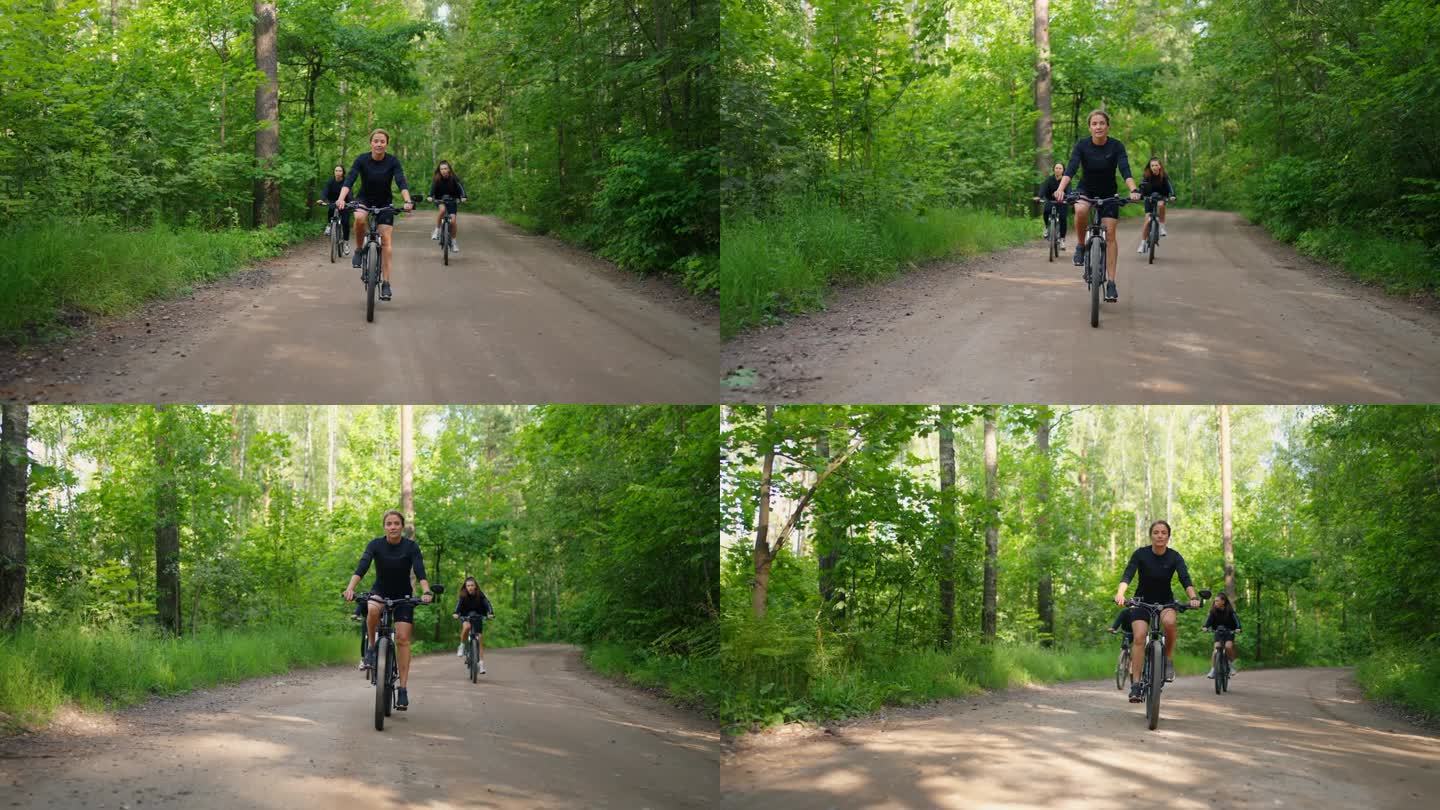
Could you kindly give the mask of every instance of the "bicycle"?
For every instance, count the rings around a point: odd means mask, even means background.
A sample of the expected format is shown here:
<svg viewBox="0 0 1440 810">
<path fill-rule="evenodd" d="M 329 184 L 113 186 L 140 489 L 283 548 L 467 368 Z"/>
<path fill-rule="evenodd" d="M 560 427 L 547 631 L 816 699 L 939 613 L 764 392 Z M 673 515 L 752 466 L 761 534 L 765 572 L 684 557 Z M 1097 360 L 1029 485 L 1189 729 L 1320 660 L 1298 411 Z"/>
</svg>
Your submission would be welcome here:
<svg viewBox="0 0 1440 810">
<path fill-rule="evenodd" d="M 1178 613 L 1191 609 L 1188 602 L 1148 603 L 1131 597 L 1124 602 L 1126 606 L 1146 610 L 1149 614 L 1149 628 L 1140 683 L 1146 706 L 1147 725 L 1150 730 L 1157 729 L 1160 717 L 1161 694 L 1166 678 L 1163 669 L 1165 664 L 1163 629 L 1160 622 L 1161 612 L 1166 609 L 1175 609 Z M 1198 591 L 1202 603 L 1210 598 L 1211 592 L 1207 590 Z M 1157 679 L 1155 672 L 1161 673 Z"/>
<path fill-rule="evenodd" d="M 1084 267 L 1084 279 L 1091 296 L 1091 326 L 1098 328 L 1102 291 L 1106 278 L 1107 241 L 1099 211 L 1107 204 L 1114 202 L 1122 206 L 1132 202 L 1128 197 L 1113 196 L 1099 199 L 1076 193 L 1068 193 L 1064 202 L 1071 204 L 1077 201 L 1083 201 L 1091 204 L 1091 215 L 1089 219 L 1082 257 L 1082 263 Z"/>
<path fill-rule="evenodd" d="M 367 229 L 366 238 L 361 250 L 361 279 L 366 288 L 366 322 L 373 322 L 376 291 L 382 280 L 383 245 L 378 232 L 379 225 L 372 221 Z M 349 207 L 364 211 L 376 217 L 391 212 L 399 214 L 405 213 L 403 208 L 397 208 L 393 205 L 373 207 L 357 202 L 350 202 Z"/>
<path fill-rule="evenodd" d="M 398 663 L 395 649 L 394 608 L 399 606 L 428 604 L 417 597 L 387 598 L 371 592 L 355 593 L 356 601 L 375 601 L 382 605 L 374 646 L 366 652 L 367 678 L 375 688 L 374 723 L 377 731 L 383 731 L 385 718 L 392 713 L 394 692 L 398 684 Z M 443 592 L 444 586 L 438 584 L 432 587 L 432 593 L 437 596 Z"/>
<path fill-rule="evenodd" d="M 448 195 L 438 199 L 431 197 L 425 198 L 431 202 L 439 202 L 447 204 L 447 211 L 442 221 L 439 240 L 442 252 L 442 264 L 448 266 L 449 262 L 449 256 L 452 251 L 453 238 L 450 231 L 451 225 L 455 220 L 456 214 L 448 210 L 448 204 L 462 202 L 465 198 L 458 199 Z"/>
<path fill-rule="evenodd" d="M 1234 640 L 1235 636 L 1239 631 L 1221 627 L 1222 628 L 1201 628 L 1207 631 L 1213 631 L 1215 635 L 1212 653 L 1212 666 L 1214 675 L 1215 691 L 1217 695 L 1228 691 L 1228 682 L 1232 671 L 1230 659 L 1225 649 L 1225 642 Z"/>
<path fill-rule="evenodd" d="M 1066 215 L 1065 204 L 1055 202 L 1053 199 L 1046 201 L 1036 196 L 1035 201 L 1051 203 L 1050 214 L 1047 220 L 1047 231 L 1049 247 L 1048 261 L 1053 263 L 1060 254 L 1060 226 L 1061 218 Z"/>
<path fill-rule="evenodd" d="M 330 262 L 334 264 L 337 258 L 344 256 L 343 249 L 342 226 L 339 209 L 330 202 L 322 199 L 316 201 L 315 205 L 325 205 L 329 207 L 329 217 L 326 231 L 329 236 L 330 250 Z"/>
<path fill-rule="evenodd" d="M 1148 263 L 1153 265 L 1156 253 L 1156 248 L 1161 238 L 1160 223 L 1158 213 L 1158 203 L 1166 199 L 1165 195 L 1157 192 L 1144 197 L 1145 211 L 1149 219 L 1149 224 L 1146 229 L 1145 240 L 1145 251 L 1148 255 Z M 1167 198 L 1173 201 L 1174 196 Z"/>
<path fill-rule="evenodd" d="M 1133 632 L 1128 630 L 1124 631 L 1111 630 L 1110 632 L 1119 634 L 1121 638 L 1121 648 L 1117 662 L 1116 673 L 1116 688 L 1123 691 L 1130 680 L 1131 648 L 1133 644 Z"/>
<path fill-rule="evenodd" d="M 479 637 L 482 632 L 483 622 L 486 616 L 479 613 L 469 613 L 459 617 L 462 622 L 470 622 L 472 630 L 465 642 L 465 661 L 471 683 L 476 683 L 478 679 L 480 655 L 479 650 Z"/>
</svg>

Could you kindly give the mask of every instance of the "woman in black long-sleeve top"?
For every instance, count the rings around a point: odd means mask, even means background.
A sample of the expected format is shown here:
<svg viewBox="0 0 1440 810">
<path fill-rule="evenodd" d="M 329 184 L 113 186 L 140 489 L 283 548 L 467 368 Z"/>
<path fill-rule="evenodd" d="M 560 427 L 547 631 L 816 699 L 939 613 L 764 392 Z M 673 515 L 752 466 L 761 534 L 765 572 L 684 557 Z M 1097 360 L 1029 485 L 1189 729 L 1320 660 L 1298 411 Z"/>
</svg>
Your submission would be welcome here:
<svg viewBox="0 0 1440 810">
<path fill-rule="evenodd" d="M 464 187 L 448 161 L 442 160 L 437 166 L 433 175 L 429 197 L 438 204 L 437 223 L 432 235 L 432 240 L 438 240 L 442 224 L 447 213 L 456 216 L 451 220 L 450 229 L 451 240 L 450 249 L 452 253 L 459 253 L 458 243 L 454 240 L 458 229 L 458 203 L 467 199 Z M 441 199 L 448 196 L 454 199 L 447 201 Z"/>
<path fill-rule="evenodd" d="M 474 577 L 467 577 L 462 585 L 452 617 L 462 620 L 460 639 L 461 644 L 457 650 L 457 657 L 464 657 L 464 644 L 472 629 L 471 621 L 466 617 L 472 614 L 478 614 L 479 618 L 473 628 L 478 643 L 480 660 L 478 662 L 479 672 L 484 675 L 485 671 L 483 660 L 483 621 L 485 617 L 494 616 L 491 604 Z"/>
<path fill-rule="evenodd" d="M 1060 250 L 1065 250 L 1064 240 L 1066 235 L 1069 216 L 1068 207 L 1065 203 L 1055 201 L 1053 197 L 1063 176 L 1065 167 L 1064 163 L 1056 163 L 1053 168 L 1053 175 L 1042 182 L 1038 188 L 1039 196 L 1044 202 L 1042 215 L 1046 228 L 1043 238 L 1049 239 L 1048 224 L 1052 209 L 1056 208 L 1060 209 Z"/>
<path fill-rule="evenodd" d="M 343 186 L 345 171 L 343 166 L 335 165 L 333 172 L 333 177 L 326 185 L 322 192 L 322 198 L 316 203 L 327 205 L 327 224 L 329 217 L 333 215 L 336 201 Z M 343 239 L 340 246 L 340 256 L 349 255 L 349 242 L 353 209 L 348 208 L 341 211 L 340 219 L 342 228 Z M 326 236 L 330 234 L 330 225 L 326 225 Z"/>
<path fill-rule="evenodd" d="M 1230 660 L 1231 673 L 1239 672 L 1235 663 L 1238 654 L 1234 642 L 1234 634 L 1239 632 L 1241 628 L 1238 616 L 1226 595 L 1222 593 L 1215 597 L 1203 628 L 1206 632 L 1215 632 L 1215 647 L 1224 644 L 1227 656 Z M 1213 666 L 1206 678 L 1214 678 Z M 1217 632 L 1223 628 L 1229 631 L 1225 633 Z"/>
</svg>

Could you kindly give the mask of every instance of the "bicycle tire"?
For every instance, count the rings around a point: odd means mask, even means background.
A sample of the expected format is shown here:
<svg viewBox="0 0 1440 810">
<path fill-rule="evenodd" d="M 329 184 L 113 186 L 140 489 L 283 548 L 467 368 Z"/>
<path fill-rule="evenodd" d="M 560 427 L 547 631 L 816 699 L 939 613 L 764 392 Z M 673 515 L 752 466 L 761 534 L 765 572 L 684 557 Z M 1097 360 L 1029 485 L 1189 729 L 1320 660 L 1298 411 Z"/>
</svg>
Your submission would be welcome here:
<svg viewBox="0 0 1440 810">
<path fill-rule="evenodd" d="M 389 688 L 388 677 L 371 678 L 375 685 L 374 725 L 377 731 L 383 731 L 385 717 L 388 713 L 387 708 L 387 693 Z M 388 665 L 388 640 L 382 636 L 376 639 L 376 650 L 375 665 L 372 669 L 372 673 L 378 673 L 382 667 Z"/>
<path fill-rule="evenodd" d="M 398 686 L 398 667 L 393 639 L 387 639 L 388 666 L 386 670 L 388 686 L 385 691 L 384 713 L 387 717 L 391 716 Z"/>
<path fill-rule="evenodd" d="M 1123 690 L 1129 679 L 1130 660 L 1129 649 L 1121 651 L 1118 658 L 1116 672 L 1116 686 L 1117 690 Z"/>
<path fill-rule="evenodd" d="M 1228 692 L 1228 683 L 1230 675 L 1230 668 L 1228 656 L 1222 651 L 1221 654 L 1225 661 L 1224 668 L 1223 679 L 1218 679 L 1220 688 L 1222 692 Z"/>
<path fill-rule="evenodd" d="M 1104 244 L 1102 240 L 1092 239 L 1086 254 L 1086 263 L 1089 268 L 1091 303 L 1090 323 L 1093 328 L 1098 328 L 1103 287 L 1105 282 L 1104 255 Z"/>
<path fill-rule="evenodd" d="M 1053 263 L 1058 255 L 1058 243 L 1057 224 L 1053 215 L 1048 221 L 1048 243 L 1049 241 L 1048 261 Z"/>
<path fill-rule="evenodd" d="M 1149 249 L 1148 252 L 1148 263 L 1153 265 L 1159 240 L 1159 228 L 1158 219 L 1152 217 Z"/>
<path fill-rule="evenodd" d="M 330 245 L 330 261 L 333 265 L 336 261 L 338 250 L 338 236 L 335 232 L 338 226 L 338 223 L 331 222 Z"/>
<path fill-rule="evenodd" d="M 366 291 L 366 322 L 373 322 L 376 293 L 380 273 L 378 267 L 372 270 L 372 262 L 378 263 L 379 253 L 378 249 L 372 249 L 366 246 L 366 254 L 362 260 L 362 272 L 364 276 Z"/>
<path fill-rule="evenodd" d="M 478 650 L 472 633 L 471 639 L 468 641 L 469 649 L 469 670 L 470 680 L 472 684 L 477 682 L 479 665 Z"/>
<path fill-rule="evenodd" d="M 1160 696 L 1166 676 L 1164 649 L 1163 642 L 1158 640 L 1150 644 L 1148 654 L 1153 660 L 1151 668 L 1151 685 L 1146 697 L 1146 707 L 1147 725 L 1150 730 L 1155 730 L 1158 726 L 1160 718 Z"/>
<path fill-rule="evenodd" d="M 450 245 L 449 222 L 448 217 L 442 225 L 441 234 L 442 260 L 443 265 L 448 266 L 449 262 L 449 249 Z"/>
</svg>

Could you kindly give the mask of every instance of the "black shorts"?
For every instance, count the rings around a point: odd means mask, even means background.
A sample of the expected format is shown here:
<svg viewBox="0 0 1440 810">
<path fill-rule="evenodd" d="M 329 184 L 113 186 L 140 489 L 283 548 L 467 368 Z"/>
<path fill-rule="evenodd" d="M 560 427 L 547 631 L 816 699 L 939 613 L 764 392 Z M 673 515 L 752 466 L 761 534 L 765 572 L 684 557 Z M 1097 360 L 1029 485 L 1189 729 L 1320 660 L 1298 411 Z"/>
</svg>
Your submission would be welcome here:
<svg viewBox="0 0 1440 810">
<path fill-rule="evenodd" d="M 413 624 L 415 605 L 411 604 L 406 604 L 402 605 L 397 605 L 393 608 L 392 615 L 393 620 L 396 624 L 405 622 Z M 413 596 L 412 593 L 391 595 L 375 594 L 386 598 L 395 599 Z M 375 602 L 383 612 L 384 605 L 378 602 Z M 368 606 L 362 604 L 361 609 L 368 610 Z"/>
<path fill-rule="evenodd" d="M 1107 218 L 1118 219 L 1119 215 L 1120 203 L 1117 201 L 1098 205 L 1091 205 L 1092 215 L 1098 208 L 1099 216 L 1102 220 Z M 1098 195 L 1092 194 L 1088 191 L 1082 188 L 1078 193 L 1082 195 L 1093 197 L 1105 197 L 1114 196 L 1114 194 Z"/>
<path fill-rule="evenodd" d="M 1216 642 L 1234 641 L 1236 631 L 1226 628 L 1218 628 L 1214 630 L 1213 636 Z"/>
<path fill-rule="evenodd" d="M 367 212 L 366 216 L 369 222 L 376 226 L 387 225 L 393 226 L 395 219 L 395 211 L 387 211 L 387 212 L 376 214 Z M 380 207 L 393 204 L 390 202 L 378 204 L 362 201 L 365 205 L 375 207 Z"/>
<path fill-rule="evenodd" d="M 445 208 L 447 214 L 453 215 L 458 213 L 458 200 L 447 200 L 449 201 L 442 200 L 441 203 Z"/>
<path fill-rule="evenodd" d="M 471 633 L 479 635 L 483 635 L 483 627 L 484 621 L 483 617 L 477 616 L 472 619 L 468 619 L 463 614 L 461 617 L 462 626 L 467 621 L 471 623 Z"/>
</svg>

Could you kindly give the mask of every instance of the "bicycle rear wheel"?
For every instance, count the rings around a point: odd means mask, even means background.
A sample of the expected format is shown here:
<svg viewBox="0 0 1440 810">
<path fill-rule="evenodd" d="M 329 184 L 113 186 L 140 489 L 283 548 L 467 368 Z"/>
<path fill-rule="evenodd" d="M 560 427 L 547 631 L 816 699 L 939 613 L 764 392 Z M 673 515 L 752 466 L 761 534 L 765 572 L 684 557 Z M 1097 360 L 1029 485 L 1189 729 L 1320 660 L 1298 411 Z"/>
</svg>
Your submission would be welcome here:
<svg viewBox="0 0 1440 810">
<path fill-rule="evenodd" d="M 1151 668 L 1150 688 L 1147 694 L 1146 705 L 1147 725 L 1150 730 L 1157 729 L 1160 718 L 1160 697 L 1166 674 L 1163 642 L 1155 641 L 1148 647 L 1147 654 L 1151 661 Z"/>
<path fill-rule="evenodd" d="M 371 678 L 375 683 L 374 725 L 377 731 L 383 731 L 384 719 L 389 713 L 388 709 L 390 684 L 388 676 L 388 672 L 390 651 L 388 641 L 385 637 L 379 636 L 376 642 L 376 654 L 372 671 L 386 673 L 377 678 Z"/>
<path fill-rule="evenodd" d="M 380 255 L 379 249 L 367 247 L 366 254 L 362 260 L 362 272 L 364 276 L 366 291 L 366 322 L 373 322 L 376 293 L 380 275 L 379 263 Z"/>
</svg>

